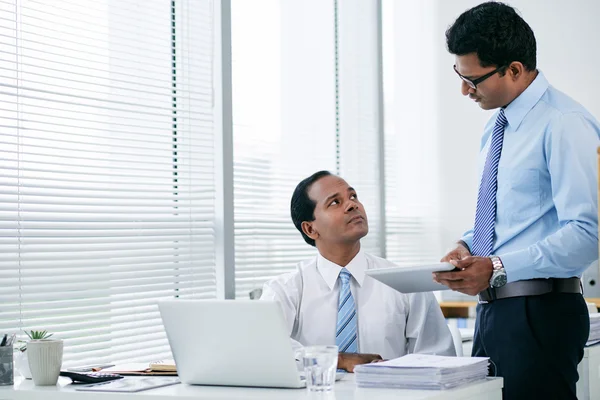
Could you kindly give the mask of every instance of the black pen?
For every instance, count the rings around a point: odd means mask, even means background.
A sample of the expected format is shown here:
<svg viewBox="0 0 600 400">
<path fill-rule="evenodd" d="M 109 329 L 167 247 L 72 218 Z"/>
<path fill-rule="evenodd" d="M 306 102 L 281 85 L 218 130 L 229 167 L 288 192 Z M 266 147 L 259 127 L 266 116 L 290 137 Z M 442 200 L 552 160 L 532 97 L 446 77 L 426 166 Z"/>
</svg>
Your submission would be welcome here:
<svg viewBox="0 0 600 400">
<path fill-rule="evenodd" d="M 0 347 L 1 347 L 5 346 L 7 339 L 8 335 L 6 334 L 4 334 L 2 341 L 0 343 Z"/>
</svg>

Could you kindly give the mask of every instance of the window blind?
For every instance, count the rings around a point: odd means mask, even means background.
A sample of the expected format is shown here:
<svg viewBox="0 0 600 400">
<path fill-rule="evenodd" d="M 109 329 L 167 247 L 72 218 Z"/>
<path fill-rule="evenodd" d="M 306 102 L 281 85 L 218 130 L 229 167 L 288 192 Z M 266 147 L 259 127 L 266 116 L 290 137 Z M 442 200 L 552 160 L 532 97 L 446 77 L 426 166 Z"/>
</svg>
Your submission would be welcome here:
<svg viewBox="0 0 600 400">
<path fill-rule="evenodd" d="M 335 81 L 334 55 L 335 49 L 333 3 L 319 0 L 287 1 L 273 0 L 263 1 L 260 8 L 245 0 L 232 0 L 232 47 L 234 166 L 234 195 L 235 275 L 236 297 L 247 299 L 249 291 L 260 288 L 266 280 L 292 269 L 297 263 L 316 254 L 314 248 L 306 244 L 292 223 L 289 208 L 293 190 L 300 180 L 319 170 L 327 169 L 335 173 L 337 167 Z"/>
<path fill-rule="evenodd" d="M 432 50 L 437 48 L 438 37 L 430 11 L 434 6 L 430 0 L 419 2 L 396 2 L 392 0 L 382 0 L 382 45 L 385 148 L 384 152 L 385 172 L 386 251 L 388 259 L 400 265 L 414 265 L 419 263 L 438 262 L 442 255 L 440 244 L 439 195 L 438 142 L 437 137 L 438 127 L 431 102 L 437 95 L 435 75 L 436 59 Z M 418 76 L 434 78 L 428 79 L 407 79 L 415 74 L 414 68 L 405 60 L 408 54 L 422 61 Z"/>
<path fill-rule="evenodd" d="M 361 241 L 362 249 L 374 255 L 383 256 L 385 241 L 382 217 L 382 176 L 381 171 L 383 162 L 380 156 L 381 128 L 379 114 L 381 105 L 379 98 L 379 54 L 377 17 L 379 2 L 364 2 L 360 0 L 337 1 L 337 53 L 338 76 L 337 95 L 339 130 L 339 154 L 340 174 L 351 186 L 355 188 L 368 216 L 369 226 L 369 234 Z"/>
<path fill-rule="evenodd" d="M 156 304 L 157 300 L 176 296 L 208 298 L 216 297 L 214 241 L 215 155 L 213 108 L 213 2 L 208 0 L 62 0 L 0 0 L 0 332 L 36 329 L 49 330 L 65 342 L 64 365 L 160 358 L 170 354 Z"/>
</svg>

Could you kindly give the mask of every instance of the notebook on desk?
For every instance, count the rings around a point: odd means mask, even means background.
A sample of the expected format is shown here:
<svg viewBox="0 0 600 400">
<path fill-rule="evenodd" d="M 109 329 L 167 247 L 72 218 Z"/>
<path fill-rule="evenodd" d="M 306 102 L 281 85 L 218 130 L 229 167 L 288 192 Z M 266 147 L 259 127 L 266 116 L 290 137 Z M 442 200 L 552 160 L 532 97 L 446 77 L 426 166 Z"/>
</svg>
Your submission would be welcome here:
<svg viewBox="0 0 600 400">
<path fill-rule="evenodd" d="M 102 369 L 102 372 L 114 373 L 127 376 L 177 376 L 177 371 L 175 363 L 173 360 L 166 360 L 162 361 L 157 361 L 149 363 L 129 363 L 117 365 L 108 368 Z"/>
<path fill-rule="evenodd" d="M 152 371 L 163 372 L 176 372 L 177 370 L 176 365 L 174 360 L 170 359 L 171 360 L 163 360 L 155 361 L 150 363 L 149 367 Z"/>
</svg>

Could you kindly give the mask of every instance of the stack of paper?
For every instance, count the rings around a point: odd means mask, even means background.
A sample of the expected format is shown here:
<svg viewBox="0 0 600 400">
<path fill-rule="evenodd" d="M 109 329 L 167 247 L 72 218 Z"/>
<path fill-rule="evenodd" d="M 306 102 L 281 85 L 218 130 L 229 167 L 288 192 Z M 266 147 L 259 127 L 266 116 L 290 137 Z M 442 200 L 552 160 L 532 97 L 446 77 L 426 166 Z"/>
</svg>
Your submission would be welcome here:
<svg viewBox="0 0 600 400">
<path fill-rule="evenodd" d="M 590 319 L 590 331 L 587 343 L 588 346 L 595 344 L 600 342 L 600 313 L 594 313 L 589 315 Z"/>
<path fill-rule="evenodd" d="M 448 389 L 483 379 L 488 375 L 488 358 L 480 357 L 452 357 L 417 354 L 410 354 L 406 356 L 383 362 L 360 365 L 355 368 L 356 380 L 358 387 L 369 388 L 427 389 Z"/>
</svg>

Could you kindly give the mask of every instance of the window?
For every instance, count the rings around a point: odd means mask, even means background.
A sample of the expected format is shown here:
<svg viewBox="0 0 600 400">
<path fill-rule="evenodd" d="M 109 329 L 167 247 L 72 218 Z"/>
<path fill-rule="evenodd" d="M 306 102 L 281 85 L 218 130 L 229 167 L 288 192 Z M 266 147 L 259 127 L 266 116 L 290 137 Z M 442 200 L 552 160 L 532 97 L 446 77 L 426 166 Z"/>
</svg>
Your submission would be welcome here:
<svg viewBox="0 0 600 400">
<path fill-rule="evenodd" d="M 336 1 L 337 31 L 337 49 L 336 53 L 337 77 L 338 131 L 340 175 L 356 188 L 369 219 L 369 233 L 361 242 L 362 248 L 373 255 L 385 256 L 385 217 L 383 213 L 384 187 L 382 168 L 383 140 L 380 89 L 380 39 L 378 22 L 379 2 L 363 2 L 359 0 Z"/>
<path fill-rule="evenodd" d="M 315 250 L 305 243 L 291 221 L 289 208 L 292 192 L 299 181 L 317 171 L 325 169 L 335 173 L 337 160 L 336 123 L 334 12 L 333 3 L 318 0 L 302 1 L 265 0 L 260 7 L 245 0 L 233 0 L 232 5 L 232 53 L 234 140 L 235 266 L 236 297 L 247 299 L 249 291 L 260 287 L 269 278 L 290 270 L 300 261 L 315 254 Z"/>
<path fill-rule="evenodd" d="M 299 181 L 317 171 L 325 169 L 340 175 L 356 188 L 369 216 L 370 233 L 362 242 L 364 250 L 376 255 L 384 255 L 382 204 L 382 165 L 379 161 L 382 145 L 380 119 L 377 2 L 366 7 L 360 2 L 287 1 L 273 0 L 263 3 L 260 9 L 246 0 L 233 0 L 232 5 L 233 102 L 234 130 L 235 268 L 237 298 L 247 298 L 250 290 L 261 288 L 266 280 L 293 269 L 297 263 L 315 254 L 315 249 L 308 246 L 292 224 L 289 207 L 292 192 Z"/>
<path fill-rule="evenodd" d="M 304 241 L 291 222 L 289 208 L 292 191 L 300 180 L 323 168 L 343 177 L 356 188 L 369 216 L 370 233 L 363 241 L 364 249 L 402 264 L 430 261 L 439 256 L 436 237 L 438 231 L 434 124 L 423 102 L 394 94 L 406 91 L 420 95 L 431 93 L 434 82 L 401 82 L 396 77 L 411 76 L 410 66 L 395 61 L 404 53 L 429 46 L 430 36 L 422 35 L 407 49 L 398 50 L 396 38 L 410 35 L 413 15 L 425 19 L 425 7 L 399 12 L 389 0 L 366 7 L 362 1 L 266 0 L 259 6 L 246 0 L 233 0 L 231 22 L 228 15 L 228 2 L 205 0 L 66 0 L 59 2 L 24 0 L 0 0 L 0 313 L 0 331 L 47 329 L 65 340 L 65 365 L 132 360 L 146 361 L 170 356 L 156 304 L 157 299 L 177 297 L 215 298 L 232 297 L 245 298 L 269 278 L 290 270 L 300 261 L 317 253 Z M 228 82 L 228 32 L 231 24 L 232 81 Z M 383 16 L 384 65 L 382 82 L 379 22 Z M 233 143 L 229 123 L 231 106 L 233 110 Z M 402 23 L 391 24 L 390 19 L 406 15 Z"/>
<path fill-rule="evenodd" d="M 431 104 L 437 97 L 435 76 L 436 64 L 436 21 L 431 16 L 431 1 L 398 3 L 392 0 L 383 0 L 382 5 L 383 79 L 385 148 L 385 173 L 386 247 L 388 259 L 400 265 L 408 265 L 438 261 L 442 253 L 439 242 L 439 206 L 437 150 L 437 122 L 435 118 L 435 105 Z M 407 56 L 418 61 L 418 75 L 433 79 L 415 79 L 415 64 L 404 60 Z"/>
<path fill-rule="evenodd" d="M 156 305 L 157 299 L 177 296 L 216 297 L 215 268 L 215 120 L 213 111 L 214 31 L 213 1 L 69 0 L 58 2 L 2 0 L 0 8 L 0 208 L 0 331 L 43 328 L 65 340 L 64 365 L 126 360 L 148 360 L 170 354 Z"/>
</svg>

